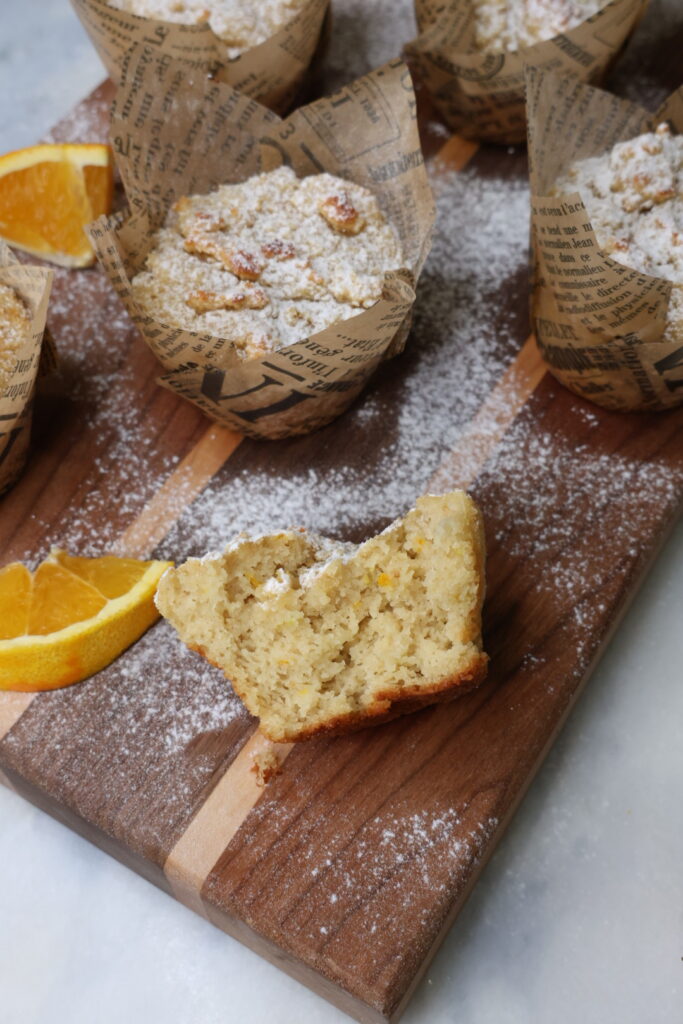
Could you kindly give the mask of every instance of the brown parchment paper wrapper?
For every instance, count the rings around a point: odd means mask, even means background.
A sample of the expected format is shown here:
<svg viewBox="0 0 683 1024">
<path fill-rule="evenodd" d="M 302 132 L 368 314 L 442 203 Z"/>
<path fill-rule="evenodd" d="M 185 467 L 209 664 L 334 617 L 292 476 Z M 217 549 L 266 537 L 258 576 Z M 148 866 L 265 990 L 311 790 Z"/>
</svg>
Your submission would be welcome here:
<svg viewBox="0 0 683 1024">
<path fill-rule="evenodd" d="M 476 20 L 471 0 L 414 0 L 420 36 L 404 48 L 405 57 L 430 94 L 434 103 L 449 127 L 467 137 L 508 144 L 523 142 L 526 138 L 524 71 L 526 65 L 575 75 L 583 81 L 599 82 L 621 50 L 647 6 L 648 0 L 612 0 L 599 12 L 566 33 L 515 52 L 494 52 L 478 50 L 474 45 Z"/>
<path fill-rule="evenodd" d="M 53 270 L 19 263 L 7 245 L 0 241 L 0 283 L 11 287 L 22 299 L 31 315 L 31 331 L 18 353 L 16 365 L 5 390 L 0 395 L 0 496 L 14 484 L 24 468 L 29 448 L 33 403 L 37 376 L 51 372 L 55 366 L 54 349 L 47 333 L 43 345 L 48 302 L 53 275 Z"/>
<path fill-rule="evenodd" d="M 324 22 L 329 13 L 329 0 L 308 0 L 303 9 L 278 32 L 262 43 L 245 51 L 236 58 L 229 58 L 226 44 L 206 25 L 188 25 L 161 21 L 118 10 L 104 0 L 72 0 L 72 5 L 90 37 L 112 80 L 118 84 L 126 51 L 133 46 L 143 44 L 151 47 L 161 56 L 169 57 L 210 71 L 217 80 L 223 81 L 265 105 L 282 113 L 290 108 L 301 87 L 307 71 L 319 46 Z"/>
<path fill-rule="evenodd" d="M 551 73 L 528 69 L 527 74 L 530 173 L 531 177 L 532 318 L 540 351 L 551 373 L 572 391 L 608 409 L 620 411 L 663 410 L 683 403 L 683 343 L 662 342 L 672 286 L 668 281 L 633 270 L 602 253 L 580 194 L 548 197 L 556 180 L 574 161 L 604 153 L 615 144 L 652 129 L 662 121 L 668 121 L 676 132 L 683 131 L 683 88 L 678 90 L 655 115 L 601 90 Z"/>
<path fill-rule="evenodd" d="M 141 47 L 130 53 L 112 114 L 112 143 L 132 212 L 95 222 L 89 232 L 101 262 L 143 336 L 167 371 L 158 382 L 197 405 L 214 419 L 256 438 L 277 438 L 309 432 L 337 417 L 356 397 L 380 361 L 400 351 L 405 343 L 415 296 L 414 287 L 430 247 L 435 211 L 418 135 L 415 97 L 408 68 L 398 60 L 356 81 L 333 96 L 297 110 L 286 121 L 228 86 L 158 57 L 152 47 Z M 222 183 L 238 181 L 288 163 L 300 177 L 326 171 L 369 188 L 400 235 L 407 269 L 386 275 L 382 297 L 373 307 L 307 338 L 258 359 L 244 361 L 226 339 L 169 327 L 135 306 L 129 281 L 143 266 L 155 231 L 163 222 L 170 206 L 183 195 L 207 192 Z"/>
</svg>

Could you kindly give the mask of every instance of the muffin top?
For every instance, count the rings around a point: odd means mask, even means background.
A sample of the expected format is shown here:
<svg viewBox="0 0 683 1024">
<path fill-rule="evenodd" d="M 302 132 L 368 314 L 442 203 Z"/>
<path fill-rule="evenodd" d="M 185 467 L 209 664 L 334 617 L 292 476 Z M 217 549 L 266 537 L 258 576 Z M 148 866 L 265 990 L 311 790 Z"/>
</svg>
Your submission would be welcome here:
<svg viewBox="0 0 683 1024">
<path fill-rule="evenodd" d="M 608 0 L 470 0 L 475 8 L 476 24 L 475 44 L 480 50 L 513 52 L 551 38 L 573 28 L 605 6 Z"/>
<path fill-rule="evenodd" d="M 302 10 L 309 0 L 260 0 L 259 4 L 250 0 L 108 0 L 111 6 L 130 13 L 163 21 L 194 25 L 207 22 L 214 33 L 227 44 L 229 57 L 234 58 L 247 49 L 263 42 L 277 32 Z"/>
<path fill-rule="evenodd" d="M 683 341 L 683 136 L 673 134 L 667 124 L 660 124 L 656 130 L 617 144 L 608 152 L 600 156 L 577 161 L 555 184 L 553 194 L 580 193 L 601 250 L 618 262 L 646 274 L 673 282 L 663 339 L 666 343 Z"/>
<path fill-rule="evenodd" d="M 302 339 L 374 305 L 381 296 L 385 273 L 402 267 L 402 252 L 397 234 L 382 214 L 375 196 L 363 187 L 325 173 L 300 179 L 288 167 L 256 175 L 242 183 L 223 185 L 211 194 L 181 198 L 169 212 L 164 227 L 156 233 L 143 271 L 132 280 L 133 297 L 142 310 L 167 325 L 229 339 L 246 358 L 257 357 Z"/>
<path fill-rule="evenodd" d="M 554 193 L 580 193 L 602 250 L 618 261 L 642 272 L 683 284 L 683 136 L 673 135 L 667 124 L 660 124 L 656 130 L 617 144 L 606 154 L 576 162 L 556 183 Z"/>
<path fill-rule="evenodd" d="M 4 394 L 7 389 L 20 349 L 30 335 L 31 329 L 31 316 L 23 301 L 13 288 L 4 284 L 0 284 L 0 395 Z"/>
</svg>

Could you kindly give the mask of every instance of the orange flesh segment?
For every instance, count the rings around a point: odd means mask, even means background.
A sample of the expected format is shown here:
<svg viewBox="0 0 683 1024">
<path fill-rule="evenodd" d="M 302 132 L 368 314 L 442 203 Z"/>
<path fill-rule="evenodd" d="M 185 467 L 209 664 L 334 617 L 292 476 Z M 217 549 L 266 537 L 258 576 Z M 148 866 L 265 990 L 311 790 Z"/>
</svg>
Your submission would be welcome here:
<svg viewBox="0 0 683 1024">
<path fill-rule="evenodd" d="M 12 244 L 43 257 L 72 265 L 85 265 L 93 261 L 94 253 L 83 228 L 99 216 L 110 211 L 113 192 L 113 171 L 110 151 L 103 145 L 84 146 L 67 144 L 62 146 L 36 146 L 0 157 L 0 235 Z M 31 161 L 35 149 L 35 163 Z M 53 159 L 39 159 L 47 155 Z M 84 162 L 90 157 L 92 164 Z"/>
<path fill-rule="evenodd" d="M 95 588 L 108 599 L 114 599 L 130 591 L 146 571 L 151 563 L 136 560 L 106 556 L 95 559 L 72 556 L 62 551 L 54 553 L 59 564 Z"/>
<path fill-rule="evenodd" d="M 16 562 L 8 565 L 0 571 L 0 639 L 8 639 L 23 635 L 27 632 L 31 595 L 32 577 L 30 571 L 21 563 Z"/>
<path fill-rule="evenodd" d="M 87 165 L 82 168 L 86 191 L 90 202 L 90 216 L 93 221 L 103 214 L 109 213 L 111 209 L 113 196 L 113 173 L 111 166 L 105 167 L 93 165 Z"/>
<path fill-rule="evenodd" d="M 49 563 L 42 563 L 34 573 L 33 590 L 28 626 L 28 635 L 46 635 L 93 616 L 99 612 L 107 602 L 103 595 L 94 588 L 61 566 Z"/>
<path fill-rule="evenodd" d="M 39 164 L 4 175 L 0 180 L 0 233 L 8 240 L 35 250 L 78 254 L 89 247 L 83 232 L 83 225 L 89 221 L 90 208 L 80 171 L 65 161 Z"/>
</svg>

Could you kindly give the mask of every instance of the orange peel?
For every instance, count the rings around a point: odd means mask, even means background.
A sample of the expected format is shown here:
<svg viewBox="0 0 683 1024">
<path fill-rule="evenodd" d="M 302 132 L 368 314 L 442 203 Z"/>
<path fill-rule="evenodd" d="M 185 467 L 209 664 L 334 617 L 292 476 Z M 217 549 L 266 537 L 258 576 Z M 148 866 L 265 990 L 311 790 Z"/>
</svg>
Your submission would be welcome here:
<svg viewBox="0 0 683 1024">
<path fill-rule="evenodd" d="M 0 570 L 0 690 L 30 692 L 56 689 L 79 682 L 103 668 L 140 637 L 159 617 L 154 598 L 158 582 L 171 563 L 163 561 L 141 561 L 110 556 L 92 559 L 72 556 L 56 547 L 32 574 L 22 563 L 15 562 Z"/>
<path fill-rule="evenodd" d="M 87 144 L 41 144 L 10 152 L 0 157 L 0 236 L 8 243 L 33 255 L 65 267 L 82 267 L 93 264 L 95 253 L 83 228 L 101 215 L 111 212 L 113 193 L 113 160 L 110 147 L 101 143 Z"/>
</svg>

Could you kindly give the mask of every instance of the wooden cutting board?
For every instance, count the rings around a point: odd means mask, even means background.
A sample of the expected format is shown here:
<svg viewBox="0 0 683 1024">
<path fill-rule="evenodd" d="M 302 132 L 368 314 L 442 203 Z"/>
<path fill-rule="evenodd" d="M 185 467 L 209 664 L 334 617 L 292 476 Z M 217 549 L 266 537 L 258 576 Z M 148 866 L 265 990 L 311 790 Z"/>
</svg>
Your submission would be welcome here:
<svg viewBox="0 0 683 1024">
<path fill-rule="evenodd" d="M 107 550 L 182 559 L 230 538 L 222 532 L 255 519 L 281 526 L 289 507 L 302 508 L 311 522 L 328 509 L 331 533 L 357 541 L 385 524 L 395 504 L 430 487 L 468 486 L 484 511 L 489 551 L 485 638 L 492 666 L 485 686 L 457 701 L 352 736 L 279 748 L 282 770 L 264 790 L 257 785 L 250 758 L 261 742 L 251 720 L 217 671 L 181 647 L 166 624 L 159 624 L 112 666 L 78 687 L 34 698 L 5 694 L 0 701 L 0 778 L 29 799 L 363 1022 L 396 1020 L 498 840 L 679 511 L 683 497 L 683 410 L 657 416 L 610 415 L 572 396 L 544 373 L 528 334 L 524 247 L 490 294 L 453 273 L 453 256 L 477 216 L 476 203 L 499 190 L 504 206 L 526 175 L 525 155 L 449 139 L 422 114 L 426 150 L 444 217 L 451 197 L 461 204 L 462 236 L 442 232 L 423 280 L 414 331 L 405 354 L 384 366 L 349 415 L 310 437 L 274 443 L 254 443 L 210 424 L 198 411 L 155 385 L 157 367 L 98 270 L 57 273 L 49 321 L 61 355 L 61 373 L 38 399 L 32 461 L 21 482 L 0 504 L 1 559 L 39 558 L 54 542 L 90 554 Z M 55 138 L 105 138 L 110 87 L 105 84 L 55 130 Z M 453 186 L 458 173 L 473 197 L 471 208 Z M 494 245 L 491 233 L 482 231 L 481 246 Z"/>
</svg>

